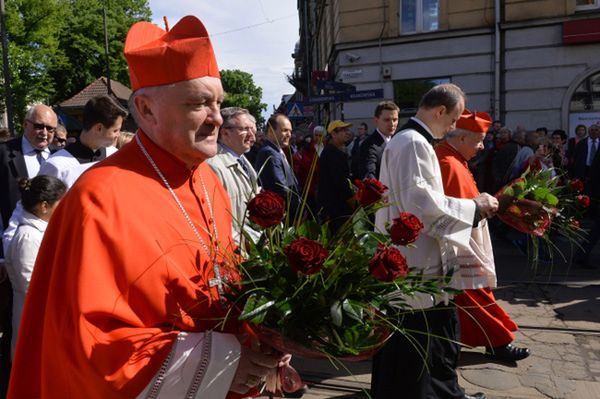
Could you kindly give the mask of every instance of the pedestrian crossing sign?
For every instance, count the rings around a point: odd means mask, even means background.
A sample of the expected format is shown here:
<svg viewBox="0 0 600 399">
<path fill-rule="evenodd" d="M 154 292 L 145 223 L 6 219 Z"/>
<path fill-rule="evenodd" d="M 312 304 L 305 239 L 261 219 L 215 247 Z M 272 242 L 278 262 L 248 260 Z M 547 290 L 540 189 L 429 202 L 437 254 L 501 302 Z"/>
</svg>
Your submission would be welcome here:
<svg viewBox="0 0 600 399">
<path fill-rule="evenodd" d="M 288 118 L 300 118 L 304 117 L 303 110 L 303 104 L 294 102 L 292 103 L 287 104 L 287 114 Z"/>
</svg>

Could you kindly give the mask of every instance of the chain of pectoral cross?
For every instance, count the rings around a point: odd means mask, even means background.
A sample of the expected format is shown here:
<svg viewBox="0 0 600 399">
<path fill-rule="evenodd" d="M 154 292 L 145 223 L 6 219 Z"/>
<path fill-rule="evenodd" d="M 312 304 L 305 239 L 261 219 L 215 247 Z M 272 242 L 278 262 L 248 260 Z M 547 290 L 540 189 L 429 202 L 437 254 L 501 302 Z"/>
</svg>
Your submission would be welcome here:
<svg viewBox="0 0 600 399">
<path fill-rule="evenodd" d="M 165 177 L 152 158 L 141 141 L 138 134 L 136 137 L 136 142 L 151 165 L 175 201 L 183 215 L 201 244 L 208 257 L 212 260 L 212 266 L 215 278 L 209 279 L 209 287 L 216 287 L 221 301 L 224 302 L 224 285 L 227 281 L 226 277 L 221 276 L 220 266 L 216 258 L 216 249 L 214 255 L 210 250 L 210 248 L 200 234 L 183 205 Z M 215 218 L 214 217 L 213 208 L 205 185 L 201 174 L 199 174 L 200 182 L 206 199 L 210 217 L 207 223 L 207 227 L 205 231 L 210 237 L 209 224 L 208 222 L 212 220 L 213 224 L 214 237 L 211 240 L 211 245 L 213 241 L 218 244 L 218 232 Z"/>
</svg>

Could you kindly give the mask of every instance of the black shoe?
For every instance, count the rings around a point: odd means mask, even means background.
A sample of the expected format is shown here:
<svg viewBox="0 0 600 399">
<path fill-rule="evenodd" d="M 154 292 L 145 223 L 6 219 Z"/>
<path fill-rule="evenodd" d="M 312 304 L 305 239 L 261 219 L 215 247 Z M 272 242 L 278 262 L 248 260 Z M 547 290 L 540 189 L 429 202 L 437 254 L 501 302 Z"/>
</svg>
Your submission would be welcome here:
<svg viewBox="0 0 600 399">
<path fill-rule="evenodd" d="M 304 394 L 308 391 L 308 387 L 305 383 L 300 389 L 294 392 L 284 392 L 283 397 L 284 398 L 302 398 Z"/>
<path fill-rule="evenodd" d="M 530 352 L 528 348 L 520 348 L 513 345 L 509 343 L 508 345 L 492 348 L 486 348 L 486 356 L 487 356 L 495 360 L 506 361 L 518 361 L 524 359 L 530 355 Z"/>
<path fill-rule="evenodd" d="M 478 392 L 472 395 L 470 395 L 464 394 L 466 395 L 462 398 L 465 399 L 486 399 L 486 395 L 485 394 L 481 392 Z"/>
</svg>

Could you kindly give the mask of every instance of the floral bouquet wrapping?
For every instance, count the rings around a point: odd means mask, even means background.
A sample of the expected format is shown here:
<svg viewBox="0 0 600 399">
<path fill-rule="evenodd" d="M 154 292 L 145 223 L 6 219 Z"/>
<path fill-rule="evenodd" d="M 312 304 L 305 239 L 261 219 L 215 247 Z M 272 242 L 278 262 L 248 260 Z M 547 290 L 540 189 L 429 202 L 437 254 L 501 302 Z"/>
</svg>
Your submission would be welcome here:
<svg viewBox="0 0 600 399">
<path fill-rule="evenodd" d="M 282 352 L 306 358 L 329 358 L 344 360 L 364 360 L 374 354 L 397 328 L 399 318 L 403 309 L 397 302 L 389 303 L 392 296 L 397 299 L 398 293 L 439 292 L 435 282 L 425 281 L 419 276 L 409 274 L 406 259 L 394 245 L 409 245 L 416 240 L 423 225 L 413 214 L 403 213 L 389 226 L 388 234 L 372 231 L 370 216 L 385 204 L 384 192 L 387 188 L 375 179 L 366 179 L 360 182 L 356 198 L 361 205 L 339 230 L 332 234 L 327 223 L 321 223 L 313 217 L 293 218 L 285 214 L 285 200 L 273 192 L 263 191 L 248 203 L 248 219 L 263 231 L 258 243 L 249 243 L 247 259 L 240 266 L 242 281 L 233 288 L 233 300 L 241 313 L 239 318 L 247 322 L 260 340 Z"/>
<path fill-rule="evenodd" d="M 521 177 L 511 182 L 501 189 L 495 196 L 499 201 L 498 218 L 505 223 L 521 232 L 538 237 L 547 237 L 549 232 L 556 232 L 574 240 L 580 236 L 580 232 L 578 219 L 581 215 L 583 209 L 589 205 L 589 197 L 582 194 L 584 184 L 579 180 L 567 180 L 563 177 L 555 174 L 553 169 L 539 170 L 528 169 Z"/>
</svg>

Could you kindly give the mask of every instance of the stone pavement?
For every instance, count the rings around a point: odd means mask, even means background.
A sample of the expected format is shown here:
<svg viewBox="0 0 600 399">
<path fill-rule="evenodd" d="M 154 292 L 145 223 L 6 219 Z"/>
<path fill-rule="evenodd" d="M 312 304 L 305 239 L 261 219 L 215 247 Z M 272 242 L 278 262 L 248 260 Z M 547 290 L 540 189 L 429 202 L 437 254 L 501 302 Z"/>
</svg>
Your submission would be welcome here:
<svg viewBox="0 0 600 399">
<path fill-rule="evenodd" d="M 459 373 L 461 384 L 468 393 L 485 392 L 489 399 L 600 399 L 600 248 L 596 248 L 593 259 L 599 268 L 595 270 L 581 269 L 555 257 L 553 264 L 540 264 L 535 271 L 524 255 L 520 254 L 510 243 L 493 235 L 499 286 L 495 291 L 498 301 L 520 326 L 520 330 L 516 333 L 515 345 L 529 347 L 533 353 L 530 357 L 517 363 L 494 363 L 482 355 L 482 348 L 464 349 L 461 356 Z M 370 362 L 350 363 L 336 367 L 327 361 L 295 359 L 293 363 L 310 387 L 304 399 L 341 398 L 367 398 L 366 390 L 370 382 Z M 565 254 L 569 253 L 568 245 L 560 240 L 554 242 Z M 403 398 L 400 392 L 398 398 Z"/>
</svg>

